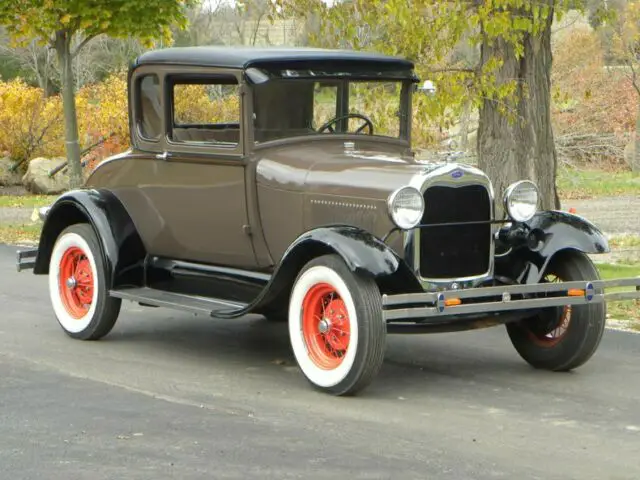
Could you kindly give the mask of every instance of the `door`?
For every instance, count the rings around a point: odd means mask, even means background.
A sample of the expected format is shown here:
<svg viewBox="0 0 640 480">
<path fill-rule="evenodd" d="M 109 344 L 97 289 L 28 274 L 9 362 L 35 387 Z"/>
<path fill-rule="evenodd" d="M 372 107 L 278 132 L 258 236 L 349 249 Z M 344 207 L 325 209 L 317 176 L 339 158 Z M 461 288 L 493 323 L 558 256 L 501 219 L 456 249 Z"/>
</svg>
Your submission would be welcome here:
<svg viewBox="0 0 640 480">
<path fill-rule="evenodd" d="M 241 94 L 237 72 L 197 69 L 186 71 L 183 66 L 179 71 L 168 68 L 161 76 L 163 108 L 157 113 L 164 132 L 152 154 L 125 161 L 130 166 L 119 169 L 117 176 L 125 181 L 120 181 L 117 194 L 124 202 L 150 254 L 189 261 L 245 268 L 255 267 L 256 263 L 250 234 L 245 183 L 245 165 L 242 152 Z M 146 92 L 139 90 L 138 106 L 141 119 L 152 117 L 150 112 L 154 102 L 145 102 Z M 145 121 L 140 121 L 137 133 L 145 136 Z"/>
</svg>

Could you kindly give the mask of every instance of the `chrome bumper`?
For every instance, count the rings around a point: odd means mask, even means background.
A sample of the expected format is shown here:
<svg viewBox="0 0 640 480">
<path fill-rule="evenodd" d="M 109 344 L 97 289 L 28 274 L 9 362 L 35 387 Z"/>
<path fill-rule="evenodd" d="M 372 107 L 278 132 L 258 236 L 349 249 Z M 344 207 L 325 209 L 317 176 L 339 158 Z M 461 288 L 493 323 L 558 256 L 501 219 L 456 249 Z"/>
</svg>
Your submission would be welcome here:
<svg viewBox="0 0 640 480">
<path fill-rule="evenodd" d="M 582 281 L 520 285 L 509 285 L 493 287 L 483 287 L 459 290 L 391 295 L 382 295 L 383 313 L 385 320 L 418 319 L 434 319 L 438 317 L 484 313 L 489 314 L 510 311 L 585 304 L 616 300 L 627 300 L 640 299 L 640 277 L 610 280 Z M 634 290 L 619 292 L 604 293 L 605 289 L 613 287 L 635 287 Z"/>
</svg>

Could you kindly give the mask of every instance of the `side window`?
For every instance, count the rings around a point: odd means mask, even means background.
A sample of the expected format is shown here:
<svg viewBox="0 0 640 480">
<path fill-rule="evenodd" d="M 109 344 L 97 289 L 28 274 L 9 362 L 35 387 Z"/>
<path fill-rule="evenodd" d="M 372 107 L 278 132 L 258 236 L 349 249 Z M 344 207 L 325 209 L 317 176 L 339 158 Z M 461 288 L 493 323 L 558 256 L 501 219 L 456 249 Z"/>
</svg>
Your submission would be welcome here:
<svg viewBox="0 0 640 480">
<path fill-rule="evenodd" d="M 194 144 L 212 144 L 222 147 L 236 147 L 240 140 L 240 121 L 241 115 L 239 86 L 235 77 L 220 77 L 204 79 L 189 79 L 177 78 L 170 81 L 171 95 L 172 100 L 170 138 L 175 142 Z"/>
<path fill-rule="evenodd" d="M 161 92 L 158 76 L 154 74 L 149 74 L 138 79 L 138 95 L 139 101 L 137 122 L 141 136 L 146 139 L 153 140 L 157 140 L 160 136 L 162 131 Z"/>
</svg>

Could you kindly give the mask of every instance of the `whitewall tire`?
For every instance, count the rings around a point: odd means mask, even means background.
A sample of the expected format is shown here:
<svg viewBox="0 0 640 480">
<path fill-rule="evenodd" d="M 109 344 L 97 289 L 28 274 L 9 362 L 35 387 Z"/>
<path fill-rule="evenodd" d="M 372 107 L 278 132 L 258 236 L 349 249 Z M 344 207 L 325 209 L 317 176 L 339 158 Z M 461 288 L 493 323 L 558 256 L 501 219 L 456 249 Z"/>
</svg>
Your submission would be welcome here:
<svg viewBox="0 0 640 480">
<path fill-rule="evenodd" d="M 310 261 L 298 275 L 291 293 L 289 307 L 289 332 L 292 349 L 299 367 L 309 382 L 321 391 L 337 395 L 347 395 L 356 393 L 368 385 L 378 372 L 383 362 L 386 344 L 386 326 L 383 320 L 380 291 L 373 279 L 353 274 L 338 255 L 327 255 Z"/>
<path fill-rule="evenodd" d="M 87 224 L 77 224 L 69 227 L 60 234 L 53 248 L 49 265 L 49 291 L 54 313 L 62 329 L 71 337 L 86 340 L 95 340 L 109 333 L 113 327 L 120 311 L 121 300 L 108 297 L 107 274 L 98 239 L 92 227 Z"/>
</svg>

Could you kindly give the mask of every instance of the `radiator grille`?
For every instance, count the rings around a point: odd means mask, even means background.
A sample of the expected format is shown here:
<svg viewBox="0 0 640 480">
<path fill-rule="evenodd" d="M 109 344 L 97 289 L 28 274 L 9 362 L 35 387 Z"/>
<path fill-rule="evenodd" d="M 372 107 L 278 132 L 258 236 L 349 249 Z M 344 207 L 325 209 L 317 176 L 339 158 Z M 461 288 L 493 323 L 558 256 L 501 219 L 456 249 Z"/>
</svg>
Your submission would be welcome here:
<svg viewBox="0 0 640 480">
<path fill-rule="evenodd" d="M 488 221 L 491 216 L 491 200 L 487 189 L 481 185 L 470 185 L 458 187 L 434 186 L 427 189 L 424 194 L 425 210 L 421 224 L 436 224 L 436 226 L 424 227 L 420 229 L 419 264 L 421 277 L 431 279 L 458 278 L 482 275 L 488 271 L 490 263 L 491 227 L 489 223 L 474 225 L 437 225 L 445 223 Z"/>
</svg>

